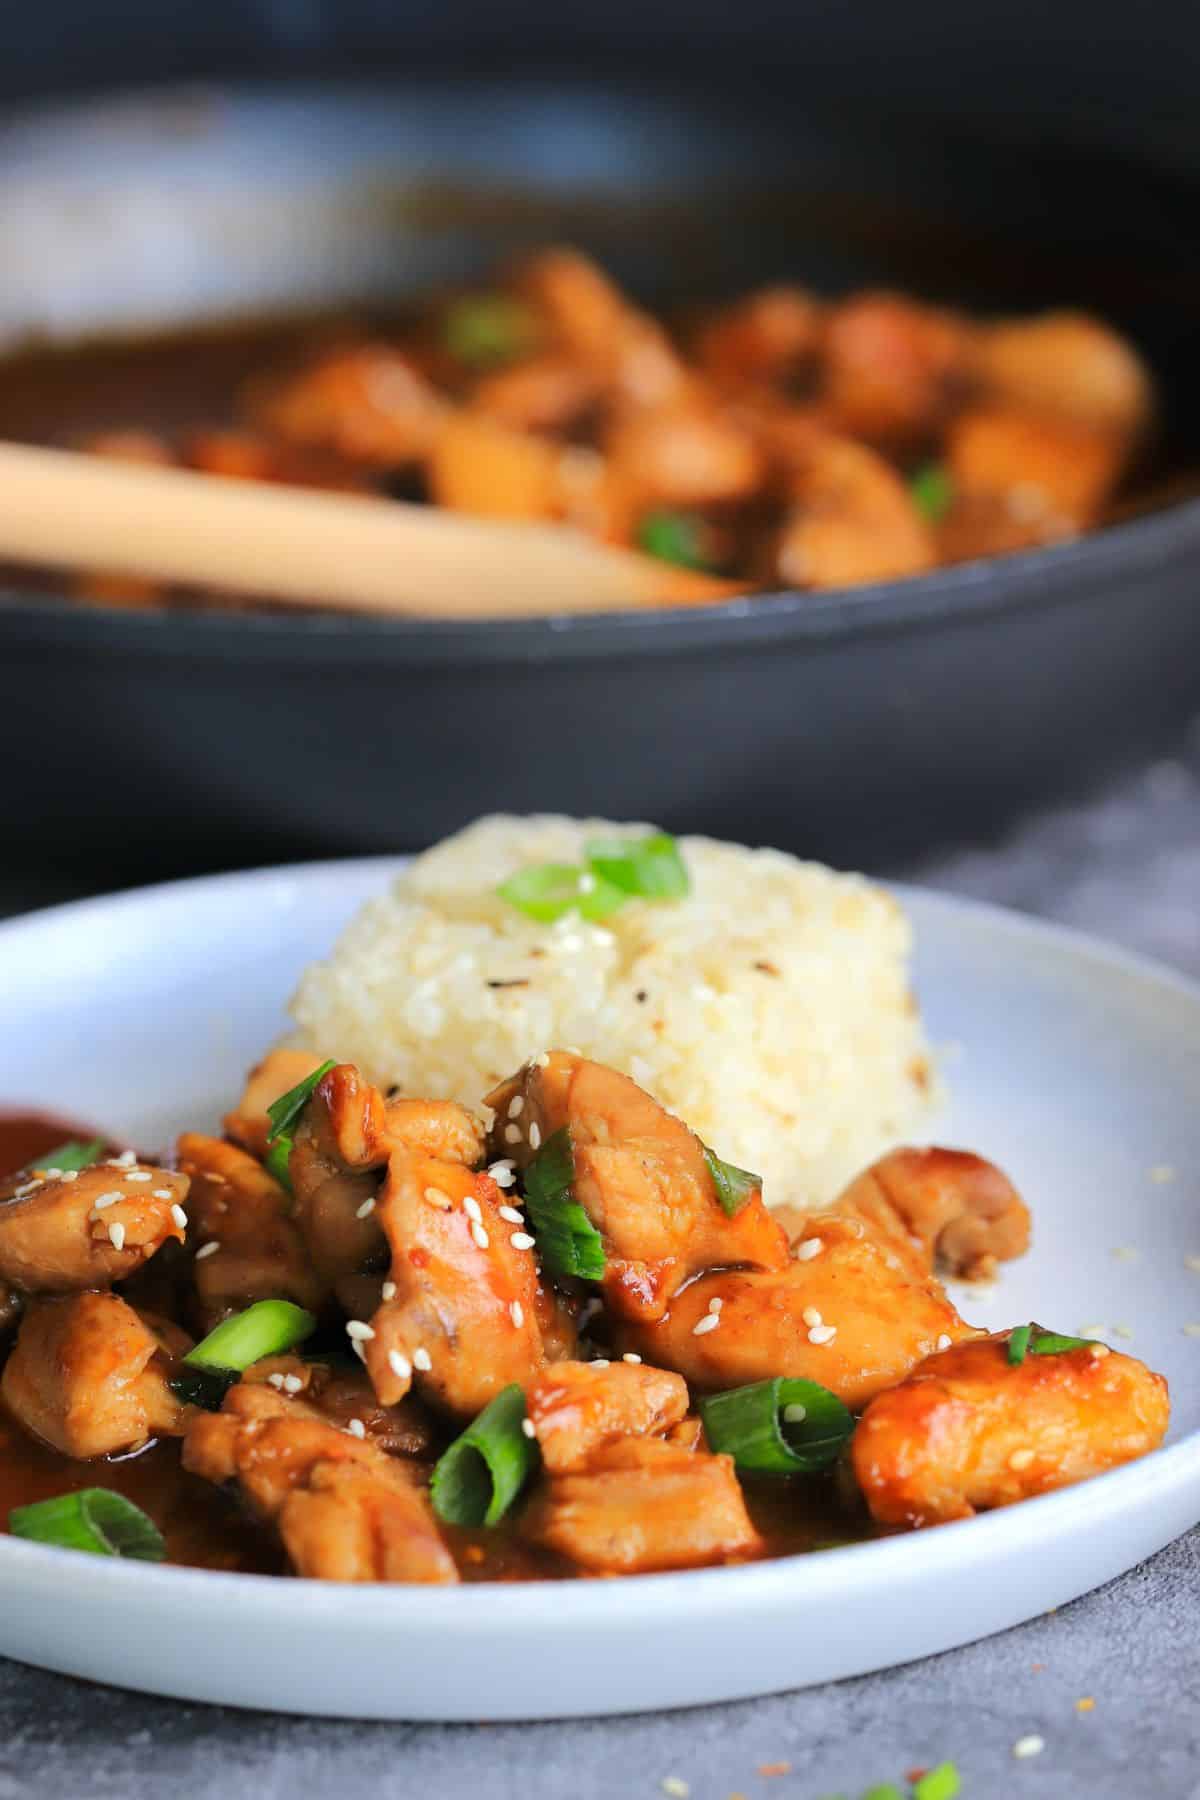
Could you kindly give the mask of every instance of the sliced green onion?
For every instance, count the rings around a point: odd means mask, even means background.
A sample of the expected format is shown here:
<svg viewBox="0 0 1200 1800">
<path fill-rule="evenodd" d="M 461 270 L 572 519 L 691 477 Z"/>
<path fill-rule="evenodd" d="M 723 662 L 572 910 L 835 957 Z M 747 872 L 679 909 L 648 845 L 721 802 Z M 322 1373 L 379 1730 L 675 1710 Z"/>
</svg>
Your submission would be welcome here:
<svg viewBox="0 0 1200 1800">
<path fill-rule="evenodd" d="M 102 1488 L 88 1488 L 11 1510 L 8 1521 L 11 1534 L 37 1542 L 89 1553 L 161 1562 L 167 1553 L 164 1539 L 152 1520 L 137 1506 L 119 1493 Z"/>
<path fill-rule="evenodd" d="M 1031 1334 L 1033 1329 L 1032 1325 L 1024 1325 L 1014 1329 L 1009 1336 L 1007 1347 L 1007 1360 L 1010 1365 L 1017 1366 L 1024 1362 L 1029 1346 Z"/>
<path fill-rule="evenodd" d="M 62 1144 L 38 1156 L 31 1166 L 41 1170 L 54 1168 L 64 1171 L 78 1171 L 94 1165 L 103 1156 L 106 1145 L 104 1139 L 95 1139 L 87 1142 L 73 1140 Z"/>
<path fill-rule="evenodd" d="M 305 1340 L 315 1329 L 317 1321 L 311 1313 L 288 1301 L 274 1299 L 260 1301 L 221 1323 L 182 1359 L 189 1367 L 240 1372 L 265 1357 L 286 1352 Z"/>
<path fill-rule="evenodd" d="M 289 1193 L 293 1190 L 290 1175 L 290 1158 L 294 1139 L 289 1135 L 285 1134 L 269 1144 L 264 1160 L 264 1167 Z"/>
<path fill-rule="evenodd" d="M 644 837 L 624 840 L 595 840 L 584 845 L 589 868 L 600 878 L 631 896 L 660 900 L 681 898 L 690 892 L 690 879 L 675 838 L 665 833 L 656 833 Z"/>
<path fill-rule="evenodd" d="M 238 1370 L 221 1368 L 181 1368 L 169 1377 L 167 1385 L 183 1404 L 197 1406 L 209 1411 L 219 1411 L 228 1391 L 241 1378 Z"/>
<path fill-rule="evenodd" d="M 913 1782 L 912 1800 L 955 1800 L 961 1789 L 961 1778 L 954 1762 L 946 1761 L 927 1771 Z"/>
<path fill-rule="evenodd" d="M 1045 1331 L 1040 1331 L 1030 1346 L 1031 1353 L 1037 1355 L 1048 1355 L 1061 1354 L 1080 1349 L 1092 1349 L 1093 1340 Z"/>
<path fill-rule="evenodd" d="M 608 916 L 626 902 L 627 894 L 600 876 L 574 865 L 562 864 L 543 864 L 524 869 L 496 888 L 500 897 L 534 920 L 550 924 L 572 911 L 578 911 L 582 917 L 595 921 Z"/>
<path fill-rule="evenodd" d="M 706 1146 L 702 1146 L 705 1158 L 716 1192 L 716 1196 L 725 1214 L 732 1218 L 737 1214 L 755 1192 L 761 1192 L 762 1177 L 722 1161 Z"/>
<path fill-rule="evenodd" d="M 574 1160 L 569 1128 L 564 1127 L 548 1138 L 524 1170 L 524 1203 L 543 1266 L 552 1274 L 598 1281 L 604 1274 L 606 1262 L 602 1238 L 573 1194 Z"/>
<path fill-rule="evenodd" d="M 655 558 L 690 569 L 703 571 L 713 567 L 707 544 L 707 534 L 703 521 L 687 513 L 671 511 L 652 511 L 642 516 L 636 529 L 635 540 L 639 548 Z"/>
<path fill-rule="evenodd" d="M 301 1081 L 274 1101 L 267 1110 L 270 1127 L 267 1138 L 268 1145 L 290 1132 L 308 1103 L 321 1079 L 337 1065 L 331 1058 L 325 1061 Z"/>
<path fill-rule="evenodd" d="M 732 1455 L 740 1471 L 774 1474 L 815 1473 L 833 1462 L 854 1430 L 854 1419 L 839 1397 L 815 1382 L 778 1377 L 710 1396 L 699 1403 L 707 1439 L 714 1452 Z"/>
<path fill-rule="evenodd" d="M 531 309 L 516 297 L 500 293 L 485 293 L 464 297 L 450 306 L 444 316 L 443 333 L 445 346 L 457 360 L 472 368 L 484 368 L 512 361 L 530 352 L 536 345 L 539 335 L 537 318 Z"/>
<path fill-rule="evenodd" d="M 501 1391 L 439 1459 L 433 1473 L 429 1495 L 435 1512 L 444 1522 L 465 1526 L 494 1525 L 505 1514 L 534 1470 L 538 1455 L 535 1443 L 521 1430 L 526 1414 L 524 1392 L 516 1383 Z"/>
<path fill-rule="evenodd" d="M 917 509 L 929 523 L 937 524 L 946 514 L 954 501 L 954 488 L 951 476 L 943 465 L 931 463 L 916 471 L 910 479 L 910 494 Z"/>
<path fill-rule="evenodd" d="M 871 1787 L 861 1796 L 861 1800 L 904 1800 L 901 1790 L 894 1784 L 887 1783 Z"/>
</svg>

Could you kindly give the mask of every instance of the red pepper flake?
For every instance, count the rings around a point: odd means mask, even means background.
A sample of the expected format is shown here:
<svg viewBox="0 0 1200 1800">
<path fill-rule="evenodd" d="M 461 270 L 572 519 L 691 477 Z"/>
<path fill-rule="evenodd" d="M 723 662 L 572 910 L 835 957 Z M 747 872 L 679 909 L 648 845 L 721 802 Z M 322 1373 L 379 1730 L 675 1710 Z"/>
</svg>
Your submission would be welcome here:
<svg viewBox="0 0 1200 1800">
<path fill-rule="evenodd" d="M 408 1251 L 408 1259 L 414 1267 L 421 1268 L 428 1266 L 430 1259 L 429 1252 L 422 1247 L 418 1246 Z"/>
<path fill-rule="evenodd" d="M 788 1761 L 778 1761 L 757 1765 L 757 1772 L 760 1777 L 769 1778 L 786 1775 L 791 1772 L 792 1764 Z"/>
<path fill-rule="evenodd" d="M 910 1785 L 914 1785 L 926 1775 L 929 1771 L 928 1767 L 915 1767 L 905 1771 L 905 1779 Z"/>
</svg>

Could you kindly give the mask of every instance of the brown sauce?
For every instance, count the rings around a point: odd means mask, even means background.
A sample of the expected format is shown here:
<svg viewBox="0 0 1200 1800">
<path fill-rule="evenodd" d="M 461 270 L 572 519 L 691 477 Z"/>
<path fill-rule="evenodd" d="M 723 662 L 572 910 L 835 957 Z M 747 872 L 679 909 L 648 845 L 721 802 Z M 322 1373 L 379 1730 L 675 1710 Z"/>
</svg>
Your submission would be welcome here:
<svg viewBox="0 0 1200 1800">
<path fill-rule="evenodd" d="M 233 1497 L 183 1469 L 176 1440 L 155 1441 L 138 1453 L 86 1462 L 70 1459 L 31 1438 L 0 1405 L 0 1532 L 6 1532 L 10 1510 L 71 1491 L 97 1486 L 116 1490 L 143 1509 L 164 1534 L 169 1562 L 198 1568 L 283 1575 L 288 1573 L 284 1556 L 273 1534 L 250 1518 Z M 831 1479 L 762 1480 L 746 1484 L 747 1506 L 771 1557 L 807 1552 L 877 1534 L 842 1511 Z M 508 1521 L 489 1531 L 447 1528 L 446 1538 L 464 1582 L 575 1578 L 580 1573 L 566 1559 L 525 1544 Z M 64 1141 L 104 1135 L 93 1128 L 38 1112 L 0 1111 L 0 1176 L 14 1171 Z"/>
</svg>

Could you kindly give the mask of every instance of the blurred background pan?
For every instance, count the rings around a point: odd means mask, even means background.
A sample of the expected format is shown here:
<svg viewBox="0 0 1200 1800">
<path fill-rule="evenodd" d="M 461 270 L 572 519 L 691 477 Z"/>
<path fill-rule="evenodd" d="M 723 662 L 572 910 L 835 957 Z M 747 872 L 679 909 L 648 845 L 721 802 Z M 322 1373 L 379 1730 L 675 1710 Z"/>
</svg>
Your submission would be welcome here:
<svg viewBox="0 0 1200 1800">
<path fill-rule="evenodd" d="M 0 826 L 11 854 L 61 869 L 102 865 L 100 886 L 205 865 L 422 844 L 490 806 L 596 811 L 759 840 L 871 866 L 947 838 L 989 834 L 1016 810 L 1073 789 L 1166 740 L 1200 704 L 1200 503 L 1187 501 L 1073 543 L 855 592 L 761 598 L 702 611 L 477 623 L 226 613 L 104 613 L 14 580 L 0 598 Z M 10 346 L 401 299 L 428 284 L 475 274 L 515 249 L 566 240 L 590 249 L 648 301 L 722 295 L 763 279 L 797 278 L 829 291 L 879 281 L 991 311 L 1074 303 L 1107 315 L 1146 348 L 1166 391 L 1168 442 L 1180 462 L 1200 462 L 1200 263 L 1196 235 L 1200 142 L 1172 123 L 1170 93 L 1132 135 L 1121 110 L 1055 108 L 1069 45 L 1052 80 L 1025 45 L 1026 90 L 1005 100 L 995 59 L 980 105 L 967 107 L 963 87 L 988 38 L 920 60 L 905 92 L 874 58 L 855 70 L 838 24 L 819 20 L 801 95 L 796 88 L 797 20 L 790 20 L 792 70 L 763 75 L 779 20 L 742 21 L 763 54 L 740 69 L 704 8 L 679 58 L 639 54 L 636 80 L 620 56 L 620 20 L 583 38 L 594 73 L 581 79 L 504 49 L 511 73 L 446 74 L 445 22 L 374 23 L 379 55 L 356 8 L 280 46 L 282 8 L 254 34 L 194 43 L 188 65 L 220 74 L 305 73 L 329 27 L 326 63 L 356 78 L 314 86 L 207 85 L 11 110 L 0 134 L 0 332 Z M 152 35 L 121 70 L 109 41 L 80 51 L 83 81 L 178 72 L 177 60 Z M 404 81 L 362 83 L 363 61 L 401 61 L 406 42 L 429 50 L 430 72 Z M 1121 81 L 1119 46 L 1103 44 L 1094 77 Z M 547 49 L 531 11 L 508 26 Z M 38 86 L 30 67 L 8 67 L 9 87 Z"/>
</svg>

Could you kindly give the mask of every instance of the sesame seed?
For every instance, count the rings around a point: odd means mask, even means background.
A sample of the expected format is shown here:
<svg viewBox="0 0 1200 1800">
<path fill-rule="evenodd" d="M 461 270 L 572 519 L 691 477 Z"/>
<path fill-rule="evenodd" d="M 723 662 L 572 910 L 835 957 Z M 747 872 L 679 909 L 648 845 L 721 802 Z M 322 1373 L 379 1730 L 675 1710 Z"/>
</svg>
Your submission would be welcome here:
<svg viewBox="0 0 1200 1800">
<path fill-rule="evenodd" d="M 1079 1326 L 1076 1336 L 1088 1339 L 1099 1339 L 1103 1337 L 1106 1328 L 1103 1324 L 1093 1323 Z"/>
<path fill-rule="evenodd" d="M 1012 1754 L 1014 1758 L 1023 1759 L 1035 1756 L 1041 1753 L 1045 1747 L 1045 1739 L 1037 1733 L 1031 1733 L 1017 1740 L 1012 1747 Z"/>
<path fill-rule="evenodd" d="M 125 1244 L 126 1232 L 125 1226 L 117 1220 L 108 1225 L 108 1236 L 113 1248 L 119 1251 L 123 1250 Z"/>
<path fill-rule="evenodd" d="M 498 1166 L 488 1172 L 499 1188 L 504 1189 L 511 1188 L 515 1183 L 515 1177 L 510 1167 L 504 1166 Z"/>
<path fill-rule="evenodd" d="M 149 1183 L 153 1178 L 149 1172 L 137 1170 L 133 1170 L 126 1174 L 124 1178 L 127 1183 Z"/>
<path fill-rule="evenodd" d="M 282 1373 L 277 1372 L 268 1375 L 268 1383 L 278 1390 L 282 1391 L 284 1384 L 284 1378 Z"/>
<path fill-rule="evenodd" d="M 409 1359 L 397 1349 L 393 1349 L 388 1352 L 387 1362 L 394 1375 L 401 1380 L 406 1380 L 411 1377 L 412 1369 Z"/>
<path fill-rule="evenodd" d="M 822 1323 L 822 1316 L 819 1310 L 810 1306 L 804 1309 L 801 1316 L 804 1323 L 810 1327 L 819 1327 Z"/>
<path fill-rule="evenodd" d="M 704 1335 L 716 1329 L 720 1323 L 720 1315 L 715 1313 L 706 1312 L 697 1322 L 693 1328 L 692 1335 Z"/>
<path fill-rule="evenodd" d="M 392 1301 L 395 1297 L 397 1292 L 397 1284 L 391 1280 L 383 1282 L 381 1289 L 381 1297 L 383 1301 L 388 1302 Z"/>
<path fill-rule="evenodd" d="M 463 1201 L 463 1209 L 469 1219 L 477 1223 L 482 1222 L 482 1212 L 479 1202 L 472 1196 L 468 1195 Z"/>
<path fill-rule="evenodd" d="M 1113 1259 L 1121 1261 L 1134 1261 L 1138 1259 L 1140 1252 L 1133 1246 L 1116 1246 L 1111 1249 L 1110 1253 Z"/>
<path fill-rule="evenodd" d="M 304 1385 L 303 1379 L 294 1373 L 284 1375 L 282 1384 L 285 1392 L 293 1395 L 301 1391 Z"/>
<path fill-rule="evenodd" d="M 1008 1458 L 1008 1466 L 1015 1471 L 1019 1471 L 1030 1466 L 1034 1459 L 1034 1450 L 1029 1447 L 1022 1447 L 1013 1451 Z"/>
<path fill-rule="evenodd" d="M 432 1368 L 432 1362 L 429 1352 L 423 1347 L 417 1347 L 412 1354 L 412 1362 L 414 1369 L 423 1372 L 429 1372 Z"/>
<path fill-rule="evenodd" d="M 364 1422 L 358 1418 L 350 1418 L 346 1428 L 349 1435 L 361 1440 L 366 1438 L 366 1430 Z"/>
<path fill-rule="evenodd" d="M 814 1237 L 802 1241 L 794 1250 L 794 1259 L 803 1262 L 811 1260 L 821 1253 L 823 1247 L 823 1242 L 820 1238 Z"/>
<path fill-rule="evenodd" d="M 523 1214 L 517 1208 L 507 1205 L 501 1205 L 498 1209 L 499 1217 L 507 1222 L 521 1226 L 524 1222 Z"/>
<path fill-rule="evenodd" d="M 117 1157 L 109 1159 L 109 1166 L 125 1169 L 135 1166 L 137 1159 L 136 1154 L 132 1149 L 121 1152 Z"/>
<path fill-rule="evenodd" d="M 624 1353 L 622 1357 L 623 1362 L 629 1364 L 641 1364 L 643 1358 L 637 1353 Z"/>
<path fill-rule="evenodd" d="M 119 1191 L 108 1191 L 96 1197 L 93 1203 L 93 1210 L 98 1212 L 112 1205 L 129 1198 Z"/>
<path fill-rule="evenodd" d="M 76 1170 L 58 1171 L 58 1178 L 64 1183 L 70 1183 L 78 1180 L 80 1171 Z"/>
<path fill-rule="evenodd" d="M 819 1324 L 809 1329 L 808 1336 L 808 1341 L 815 1345 L 823 1345 L 832 1341 L 836 1334 L 837 1327 L 829 1324 Z"/>
<path fill-rule="evenodd" d="M 470 1228 L 472 1237 L 477 1247 L 485 1251 L 489 1246 L 490 1241 L 488 1233 L 481 1223 L 473 1221 Z"/>
<path fill-rule="evenodd" d="M 1127 1324 L 1114 1324 L 1112 1327 L 1112 1334 L 1119 1337 L 1124 1340 L 1132 1340 L 1134 1336 L 1133 1328 Z"/>
<path fill-rule="evenodd" d="M 505 1141 L 511 1144 L 518 1144 L 521 1140 L 521 1132 L 518 1126 L 514 1124 L 509 1124 L 505 1126 L 504 1137 Z"/>
<path fill-rule="evenodd" d="M 168 1201 L 173 1199 L 174 1190 L 170 1189 L 156 1189 L 152 1191 L 152 1197 Z"/>
<path fill-rule="evenodd" d="M 367 1218 L 375 1210 L 376 1204 L 376 1200 L 374 1196 L 370 1196 L 356 1210 L 356 1218 L 362 1220 Z"/>
<path fill-rule="evenodd" d="M 568 932 L 559 937 L 559 947 L 568 953 L 578 952 L 583 946 L 584 940 L 578 933 Z"/>
<path fill-rule="evenodd" d="M 660 1783 L 661 1791 L 673 1800 L 686 1800 L 690 1793 L 689 1784 L 682 1778 L 672 1775 L 663 1778 Z"/>
<path fill-rule="evenodd" d="M 347 1320 L 345 1328 L 348 1336 L 354 1341 L 364 1342 L 373 1339 L 376 1334 L 373 1328 L 366 1322 L 355 1319 Z"/>
<path fill-rule="evenodd" d="M 535 1063 L 539 1068 L 548 1068 L 550 1061 L 550 1057 L 547 1052 L 543 1052 L 533 1059 Z"/>
<path fill-rule="evenodd" d="M 535 1151 L 538 1149 L 541 1143 L 541 1130 L 536 1120 L 530 1122 L 528 1136 L 530 1148 Z"/>
<path fill-rule="evenodd" d="M 785 1423 L 796 1424 L 803 1422 L 807 1415 L 807 1408 L 801 1403 L 792 1403 L 784 1407 L 782 1416 Z"/>
<path fill-rule="evenodd" d="M 1149 1171 L 1149 1177 L 1152 1182 L 1158 1185 L 1169 1183 L 1174 1179 L 1175 1171 L 1171 1165 L 1161 1164 L 1152 1167 Z"/>
<path fill-rule="evenodd" d="M 524 1096 L 520 1094 L 515 1094 L 510 1101 L 507 1110 L 507 1117 L 513 1120 L 517 1119 L 523 1111 L 525 1104 Z"/>
<path fill-rule="evenodd" d="M 173 1223 L 181 1230 L 186 1230 L 188 1223 L 188 1217 L 183 1207 L 177 1203 L 173 1203 L 170 1209 L 170 1213 Z"/>
<path fill-rule="evenodd" d="M 724 1299 L 719 1296 L 713 1296 L 708 1302 L 707 1310 L 711 1313 L 717 1314 L 722 1310 L 724 1303 Z"/>
<path fill-rule="evenodd" d="M 366 1364 L 366 1356 L 364 1344 L 356 1339 L 352 1341 L 352 1349 L 362 1363 Z"/>
<path fill-rule="evenodd" d="M 592 1360 L 589 1366 L 595 1369 L 607 1369 L 610 1365 L 610 1360 L 606 1358 L 597 1358 Z"/>
<path fill-rule="evenodd" d="M 1093 1360 L 1099 1360 L 1112 1354 L 1110 1348 L 1106 1343 L 1093 1343 L 1090 1353 Z"/>
<path fill-rule="evenodd" d="M 1185 1267 L 1191 1272 L 1200 1274 L 1200 1254 L 1187 1254 L 1183 1259 Z"/>
<path fill-rule="evenodd" d="M 519 1300 L 515 1300 L 510 1304 L 509 1311 L 511 1320 L 514 1327 L 520 1329 L 524 1322 L 524 1313 L 523 1308 Z"/>
<path fill-rule="evenodd" d="M 509 1241 L 513 1248 L 522 1251 L 532 1249 L 536 1240 L 528 1233 L 521 1230 L 511 1233 Z"/>
<path fill-rule="evenodd" d="M 199 1247 L 195 1253 L 195 1261 L 199 1261 L 211 1256 L 219 1250 L 220 1244 L 217 1240 L 212 1240 Z"/>
<path fill-rule="evenodd" d="M 936 1347 L 938 1351 L 945 1351 L 951 1347 L 952 1340 L 949 1334 L 943 1333 L 937 1338 Z"/>
<path fill-rule="evenodd" d="M 1192 1337 L 1200 1337 L 1200 1322 L 1189 1322 L 1184 1324 L 1182 1328 L 1183 1334 Z"/>
<path fill-rule="evenodd" d="M 534 1439 L 536 1435 L 536 1429 L 532 1420 L 526 1417 L 521 1421 L 521 1429 L 524 1436 L 530 1439 Z"/>
<path fill-rule="evenodd" d="M 42 1172 L 45 1179 L 61 1181 L 64 1175 L 64 1171 L 56 1167 L 50 1167 Z"/>
</svg>

